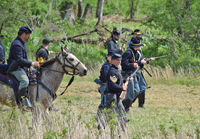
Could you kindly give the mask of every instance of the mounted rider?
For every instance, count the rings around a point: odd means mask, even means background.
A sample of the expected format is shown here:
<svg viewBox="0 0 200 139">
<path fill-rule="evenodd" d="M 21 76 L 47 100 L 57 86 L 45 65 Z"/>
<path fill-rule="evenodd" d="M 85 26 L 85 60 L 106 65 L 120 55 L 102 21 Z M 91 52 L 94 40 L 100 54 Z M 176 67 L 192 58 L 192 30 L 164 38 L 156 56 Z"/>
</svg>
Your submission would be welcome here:
<svg viewBox="0 0 200 139">
<path fill-rule="evenodd" d="M 18 35 L 12 43 L 10 49 L 10 50 L 8 61 L 8 65 L 9 67 L 8 71 L 10 71 L 12 75 L 14 75 L 19 82 L 18 93 L 18 100 L 21 102 L 18 104 L 21 108 L 22 104 L 22 102 L 23 100 L 23 104 L 27 106 L 28 107 L 31 107 L 31 105 L 29 106 L 28 105 L 23 99 L 23 97 L 25 97 L 24 100 L 28 100 L 27 97 L 27 88 L 29 84 L 29 80 L 27 75 L 28 71 L 28 68 L 32 67 L 30 66 L 36 67 L 40 67 L 40 65 L 38 61 L 33 62 L 29 61 L 28 60 L 27 52 L 27 48 L 25 43 L 29 38 L 32 31 L 28 26 L 23 26 L 19 28 Z"/>
</svg>

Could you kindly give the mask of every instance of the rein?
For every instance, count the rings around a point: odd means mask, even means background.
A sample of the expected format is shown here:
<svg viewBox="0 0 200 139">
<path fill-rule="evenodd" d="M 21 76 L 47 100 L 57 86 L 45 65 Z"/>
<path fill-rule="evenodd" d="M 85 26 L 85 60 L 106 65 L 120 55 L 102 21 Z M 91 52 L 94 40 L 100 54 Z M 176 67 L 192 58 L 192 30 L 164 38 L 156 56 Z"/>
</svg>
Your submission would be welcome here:
<svg viewBox="0 0 200 139">
<path fill-rule="evenodd" d="M 61 64 L 64 71 L 65 72 L 61 71 L 55 70 L 49 68 L 41 67 L 39 68 L 44 69 L 50 70 L 55 72 L 64 73 L 67 75 L 71 75 L 72 76 L 69 82 L 68 81 L 68 85 L 65 88 L 65 89 L 61 94 L 57 95 L 58 94 L 53 94 L 49 88 L 43 83 L 42 83 L 39 78 L 38 81 L 39 79 L 38 84 L 39 82 L 38 86 L 39 88 L 39 84 L 41 84 L 44 89 L 52 96 L 53 100 L 58 96 L 60 96 L 64 94 L 67 89 L 71 84 L 74 80 L 74 75 L 76 75 L 78 74 L 75 74 L 75 70 L 78 70 L 79 72 L 78 68 L 77 68 L 80 63 L 80 61 L 74 66 L 67 58 L 67 57 L 69 54 L 69 53 L 65 55 L 66 54 L 62 54 L 63 59 L 64 63 L 63 65 L 62 63 L 59 58 L 58 58 L 61 53 L 59 53 L 56 57 L 54 62 L 56 61 L 60 64 Z M 69 67 L 69 68 L 73 69 L 73 74 L 66 71 L 65 68 L 65 67 Z M 38 87 L 37 90 L 37 95 L 36 100 L 40 99 L 39 98 L 39 89 Z M 67 61 L 70 65 L 65 64 L 65 60 L 67 60 Z"/>
</svg>

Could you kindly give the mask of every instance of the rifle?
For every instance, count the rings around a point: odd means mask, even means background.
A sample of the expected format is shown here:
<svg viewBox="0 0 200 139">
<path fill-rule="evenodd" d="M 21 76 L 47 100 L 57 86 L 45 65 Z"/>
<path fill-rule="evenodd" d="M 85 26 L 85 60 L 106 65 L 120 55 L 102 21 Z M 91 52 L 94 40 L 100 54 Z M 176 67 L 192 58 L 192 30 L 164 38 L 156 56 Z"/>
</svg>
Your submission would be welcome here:
<svg viewBox="0 0 200 139">
<path fill-rule="evenodd" d="M 120 99 L 123 100 L 125 97 L 126 91 L 122 91 L 120 95 Z M 132 76 L 133 77 L 137 72 L 140 68 L 139 66 L 130 76 Z M 123 84 L 126 86 L 128 85 L 129 79 Z"/>
<path fill-rule="evenodd" d="M 160 58 L 167 57 L 167 55 L 162 55 L 164 56 L 153 57 L 156 59 Z M 151 59 L 149 58 L 145 58 L 145 62 L 146 60 L 147 62 Z"/>
<path fill-rule="evenodd" d="M 121 49 L 122 49 L 124 44 L 125 44 L 126 37 L 127 35 L 127 30 L 126 32 L 123 44 L 122 43 Z"/>
</svg>

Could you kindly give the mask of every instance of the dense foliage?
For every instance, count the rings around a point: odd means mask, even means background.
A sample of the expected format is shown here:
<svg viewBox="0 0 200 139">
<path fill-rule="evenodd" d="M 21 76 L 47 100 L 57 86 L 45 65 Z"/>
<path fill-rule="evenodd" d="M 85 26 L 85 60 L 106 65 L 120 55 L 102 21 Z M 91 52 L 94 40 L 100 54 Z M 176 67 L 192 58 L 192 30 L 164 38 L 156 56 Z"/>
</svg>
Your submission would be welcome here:
<svg viewBox="0 0 200 139">
<path fill-rule="evenodd" d="M 134 0 L 135 18 L 149 17 L 147 21 L 140 23 L 135 23 L 131 22 L 127 23 L 122 23 L 121 21 L 111 22 L 105 22 L 111 30 L 115 25 L 120 29 L 123 27 L 127 27 L 132 29 L 139 28 L 144 32 L 144 41 L 147 45 L 141 49 L 146 57 L 168 55 L 168 58 L 156 61 L 152 64 L 163 66 L 167 64 L 171 65 L 173 67 L 178 67 L 182 66 L 186 68 L 190 65 L 198 70 L 200 61 L 199 59 L 200 55 L 199 42 L 200 39 L 199 34 L 199 27 L 200 23 L 199 20 L 200 14 L 198 11 L 198 6 L 200 2 L 196 0 L 162 0 L 140 1 Z M 70 24 L 64 19 L 61 16 L 64 10 L 66 2 L 71 2 L 74 6 L 76 13 L 78 9 L 78 0 L 70 1 L 72 0 L 37 0 L 33 1 L 21 0 L 1 0 L 0 7 L 0 23 L 4 23 L 3 29 L 1 33 L 5 37 L 0 39 L 6 48 L 6 56 L 8 56 L 10 44 L 14 39 L 16 37 L 18 28 L 23 25 L 28 25 L 35 30 L 27 44 L 30 58 L 34 59 L 36 51 L 41 44 L 41 40 L 45 37 L 68 36 L 74 35 L 80 33 L 89 31 L 93 29 L 97 21 L 95 16 L 97 0 L 83 0 L 83 8 L 89 3 L 93 5 L 94 17 L 88 20 L 75 19 L 75 23 Z M 97 62 L 102 62 L 107 52 L 104 48 L 102 44 L 95 45 L 93 44 L 78 44 L 65 41 L 67 42 L 57 42 L 51 45 L 49 49 L 59 53 L 60 49 L 60 46 L 67 44 L 72 51 L 78 58 L 89 66 L 93 65 Z M 125 1 L 117 0 L 105 0 L 103 11 L 103 15 L 113 14 L 118 14 L 124 17 L 130 17 L 131 5 L 132 0 Z M 98 38 L 98 34 L 95 33 L 87 36 L 89 38 Z M 157 39 L 153 36 L 159 36 L 166 37 L 166 39 Z M 105 36 L 109 37 L 109 33 Z"/>
</svg>

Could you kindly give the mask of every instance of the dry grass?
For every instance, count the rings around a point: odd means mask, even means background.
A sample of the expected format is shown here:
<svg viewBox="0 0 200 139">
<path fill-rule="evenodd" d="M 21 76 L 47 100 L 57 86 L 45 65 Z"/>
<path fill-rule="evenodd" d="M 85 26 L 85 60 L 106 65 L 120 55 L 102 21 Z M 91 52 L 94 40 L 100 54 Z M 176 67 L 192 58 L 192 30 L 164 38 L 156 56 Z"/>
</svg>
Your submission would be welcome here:
<svg viewBox="0 0 200 139">
<path fill-rule="evenodd" d="M 171 67 L 167 65 L 165 69 L 158 67 L 149 67 L 146 68 L 151 72 L 153 76 L 152 78 L 145 74 L 148 83 L 153 88 L 146 90 L 146 98 L 145 109 L 138 108 L 137 100 L 133 105 L 130 111 L 131 113 L 127 115 L 129 119 L 131 119 L 127 126 L 127 131 L 121 134 L 121 138 L 129 139 L 130 138 L 147 138 L 145 139 L 154 138 L 199 138 L 200 116 L 200 95 L 199 86 L 191 86 L 178 84 L 177 81 L 187 79 L 189 78 L 185 75 L 190 73 L 190 75 L 194 74 L 191 69 L 186 71 L 180 68 L 178 73 L 174 73 Z M 46 123 L 42 121 L 36 133 L 32 128 L 31 120 L 32 116 L 31 113 L 21 114 L 19 111 L 9 120 L 11 109 L 7 107 L 3 107 L 0 113 L 0 138 L 67 138 L 78 139 L 91 138 L 89 139 L 97 138 L 102 139 L 107 138 L 111 138 L 109 127 L 105 131 L 99 132 L 97 129 L 97 124 L 94 118 L 95 117 L 97 108 L 100 102 L 100 95 L 97 90 L 97 86 L 93 81 L 99 74 L 100 64 L 94 69 L 89 71 L 88 76 L 84 77 L 76 77 L 75 81 L 63 96 L 57 98 L 54 103 L 54 107 L 61 109 L 57 112 L 49 112 L 53 122 L 53 126 L 50 128 Z M 114 138 L 118 138 L 118 127 L 116 127 L 114 133 Z M 64 88 L 59 88 L 58 92 L 62 92 Z M 61 86 L 68 85 L 64 81 Z M 68 76 L 66 80 L 70 79 Z"/>
</svg>

